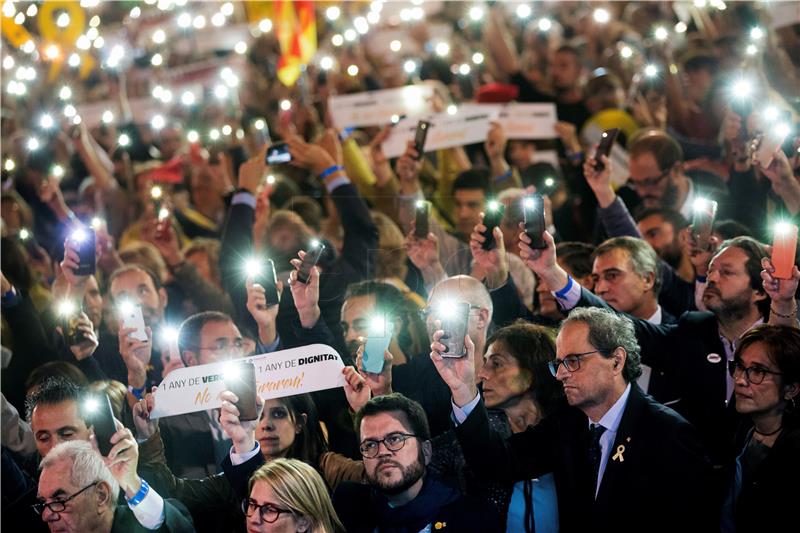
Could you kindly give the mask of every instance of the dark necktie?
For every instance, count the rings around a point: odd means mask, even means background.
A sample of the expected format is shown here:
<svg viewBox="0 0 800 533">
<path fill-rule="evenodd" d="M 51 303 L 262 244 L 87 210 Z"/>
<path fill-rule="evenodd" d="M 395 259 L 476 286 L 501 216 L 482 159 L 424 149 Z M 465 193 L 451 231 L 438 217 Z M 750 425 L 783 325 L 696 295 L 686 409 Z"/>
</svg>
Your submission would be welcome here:
<svg viewBox="0 0 800 533">
<path fill-rule="evenodd" d="M 590 424 L 590 430 L 589 459 L 592 470 L 592 480 L 596 486 L 601 460 L 602 451 L 600 444 L 600 439 L 606 428 L 598 424 Z"/>
</svg>

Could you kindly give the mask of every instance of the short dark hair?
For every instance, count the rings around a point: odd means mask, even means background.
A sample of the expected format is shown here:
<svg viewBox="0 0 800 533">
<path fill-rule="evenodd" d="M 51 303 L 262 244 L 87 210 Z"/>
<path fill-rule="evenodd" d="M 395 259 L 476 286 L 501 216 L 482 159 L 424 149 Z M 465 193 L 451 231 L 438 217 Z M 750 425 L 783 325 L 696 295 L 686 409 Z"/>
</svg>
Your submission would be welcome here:
<svg viewBox="0 0 800 533">
<path fill-rule="evenodd" d="M 544 416 L 550 415 L 564 391 L 557 380 L 553 379 L 547 364 L 556 357 L 556 349 L 554 339 L 555 333 L 553 329 L 521 320 L 512 324 L 497 330 L 485 341 L 487 347 L 496 342 L 502 343 L 504 347 L 517 362 L 520 368 L 529 372 L 532 378 L 531 392 Z"/>
<path fill-rule="evenodd" d="M 754 237 L 749 227 L 737 221 L 730 219 L 723 219 L 715 222 L 713 226 L 713 232 L 718 234 L 724 239 L 730 239 L 741 236 Z"/>
<path fill-rule="evenodd" d="M 719 68 L 719 60 L 714 56 L 703 54 L 698 54 L 688 57 L 684 62 L 684 71 L 691 72 L 706 69 L 712 74 L 716 74 Z"/>
<path fill-rule="evenodd" d="M 73 383 L 79 387 L 84 387 L 88 385 L 89 381 L 85 374 L 75 365 L 66 361 L 50 361 L 33 369 L 25 381 L 25 390 L 28 391 L 40 386 L 43 382 L 50 378 L 55 377 L 63 378 Z"/>
<path fill-rule="evenodd" d="M 79 407 L 79 412 L 82 419 L 87 420 L 79 406 L 84 393 L 84 388 L 76 384 L 68 378 L 61 376 L 51 376 L 43 381 L 26 399 L 26 418 L 30 422 L 33 410 L 40 405 L 53 405 L 68 401 L 74 401 Z"/>
<path fill-rule="evenodd" d="M 213 322 L 233 322 L 233 319 L 227 314 L 217 311 L 205 311 L 193 315 L 184 320 L 179 327 L 178 336 L 178 349 L 181 359 L 185 365 L 187 364 L 183 354 L 185 350 L 189 350 L 196 351 L 199 346 L 200 338 L 203 327 L 208 323 Z"/>
<path fill-rule="evenodd" d="M 362 421 L 365 417 L 377 415 L 383 413 L 400 413 L 407 419 L 404 423 L 415 436 L 421 441 L 426 441 L 430 440 L 430 430 L 426 414 L 422 407 L 418 402 L 414 401 L 399 393 L 394 393 L 375 397 L 368 401 L 360 411 L 355 416 L 354 424 L 360 440 L 360 426 Z"/>
<path fill-rule="evenodd" d="M 136 264 L 129 264 L 118 268 L 108 277 L 108 287 L 110 288 L 115 279 L 129 272 L 136 271 L 136 270 L 144 272 L 151 280 L 156 291 L 159 291 L 162 287 L 161 279 L 150 269 L 138 263 Z M 113 302 L 113 296 L 109 291 L 109 296 Z"/>
<path fill-rule="evenodd" d="M 556 245 L 556 251 L 558 259 L 572 271 L 574 277 L 581 278 L 591 275 L 593 263 L 592 255 L 596 247 L 588 243 L 566 241 Z"/>
<path fill-rule="evenodd" d="M 627 147 L 631 158 L 638 157 L 646 153 L 652 154 L 662 172 L 672 169 L 674 165 L 683 162 L 683 151 L 679 143 L 670 135 L 660 130 L 649 128 L 639 130 L 632 135 Z"/>
<path fill-rule="evenodd" d="M 587 340 L 603 357 L 611 358 L 615 350 L 621 347 L 626 351 L 626 360 L 621 374 L 627 383 L 635 381 L 642 373 L 640 354 L 641 349 L 636 336 L 632 320 L 626 316 L 604 308 L 581 307 L 573 309 L 562 323 L 562 328 L 567 324 L 573 322 L 581 322 L 587 325 L 588 329 Z"/>
<path fill-rule="evenodd" d="M 452 194 L 455 195 L 456 190 L 473 190 L 478 189 L 482 190 L 487 198 L 491 193 L 491 173 L 488 168 L 474 167 L 458 174 L 452 186 Z"/>
<path fill-rule="evenodd" d="M 577 47 L 570 45 L 566 44 L 559 47 L 556 51 L 556 53 L 565 53 L 572 54 L 576 59 L 579 63 L 581 60 L 581 55 L 580 51 Z"/>
<path fill-rule="evenodd" d="M 320 231 L 323 216 L 323 212 L 319 203 L 311 197 L 298 195 L 291 198 L 282 208 L 288 209 L 298 214 L 309 227 L 318 232 Z"/>
<path fill-rule="evenodd" d="M 672 225 L 675 230 L 679 231 L 689 226 L 689 223 L 683 215 L 678 211 L 672 209 L 657 207 L 650 208 L 646 208 L 636 211 L 634 219 L 638 223 L 647 218 L 654 216 L 660 216 L 668 223 Z"/>
<path fill-rule="evenodd" d="M 767 256 L 766 248 L 763 244 L 751 237 L 741 236 L 724 241 L 714 256 L 718 255 L 726 249 L 730 247 L 736 247 L 743 251 L 747 257 L 745 267 L 750 279 L 750 286 L 752 290 L 766 294 L 766 298 L 757 303 L 759 311 L 764 318 L 768 318 L 771 302 L 769 295 L 764 291 L 761 276 L 762 267 L 761 264 L 761 259 Z"/>
</svg>

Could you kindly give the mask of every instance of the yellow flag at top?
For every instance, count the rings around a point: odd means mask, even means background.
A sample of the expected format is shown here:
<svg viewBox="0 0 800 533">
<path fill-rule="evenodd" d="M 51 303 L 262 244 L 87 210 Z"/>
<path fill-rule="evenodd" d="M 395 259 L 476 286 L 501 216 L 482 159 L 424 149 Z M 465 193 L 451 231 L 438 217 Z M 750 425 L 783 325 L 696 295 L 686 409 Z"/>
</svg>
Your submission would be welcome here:
<svg viewBox="0 0 800 533">
<path fill-rule="evenodd" d="M 281 49 L 281 57 L 279 61 L 277 75 L 279 80 L 286 86 L 291 86 L 295 84 L 301 73 L 301 67 L 309 63 L 316 52 L 317 46 L 316 24 L 314 10 L 314 2 L 309 0 L 277 0 L 274 6 L 276 19 L 275 24 L 277 36 Z"/>
</svg>

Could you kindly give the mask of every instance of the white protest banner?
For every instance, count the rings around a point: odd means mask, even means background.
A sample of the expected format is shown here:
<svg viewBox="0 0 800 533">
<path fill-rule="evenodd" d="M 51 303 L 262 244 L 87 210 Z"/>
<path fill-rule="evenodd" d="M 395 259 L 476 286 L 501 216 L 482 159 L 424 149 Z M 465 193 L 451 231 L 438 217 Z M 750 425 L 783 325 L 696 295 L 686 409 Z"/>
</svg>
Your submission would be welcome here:
<svg viewBox="0 0 800 533">
<path fill-rule="evenodd" d="M 391 123 L 393 116 L 401 116 L 414 117 L 425 114 L 430 113 L 434 91 L 433 84 L 416 84 L 393 89 L 370 91 L 346 95 L 334 95 L 329 97 L 329 107 L 334 124 L 339 129 L 350 127 L 375 126 L 382 126 Z"/>
<path fill-rule="evenodd" d="M 344 366 L 340 356 L 333 348 L 321 343 L 307 346 L 223 362 L 176 369 L 165 377 L 155 393 L 155 406 L 150 418 L 178 415 L 221 407 L 220 393 L 226 390 L 225 381 L 226 372 L 236 363 L 251 362 L 255 365 L 256 389 L 260 397 L 265 400 L 339 387 L 345 383 L 341 371 Z"/>
<path fill-rule="evenodd" d="M 502 127 L 508 139 L 542 140 L 556 138 L 555 125 L 558 120 L 556 110 L 556 105 L 552 103 L 512 103 L 500 105 L 496 104 L 481 104 L 470 103 L 461 105 L 459 112 L 463 110 L 473 111 L 479 109 L 500 109 L 496 120 Z"/>
<path fill-rule="evenodd" d="M 432 115 L 428 117 L 408 118 L 400 121 L 394 126 L 388 138 L 382 145 L 383 152 L 388 158 L 398 157 L 404 153 L 408 140 L 414 140 L 418 119 L 425 118 L 431 122 L 427 135 L 425 145 L 425 152 L 477 143 L 485 142 L 492 121 L 496 120 L 499 107 L 481 106 L 461 109 L 454 115 L 443 113 Z"/>
</svg>

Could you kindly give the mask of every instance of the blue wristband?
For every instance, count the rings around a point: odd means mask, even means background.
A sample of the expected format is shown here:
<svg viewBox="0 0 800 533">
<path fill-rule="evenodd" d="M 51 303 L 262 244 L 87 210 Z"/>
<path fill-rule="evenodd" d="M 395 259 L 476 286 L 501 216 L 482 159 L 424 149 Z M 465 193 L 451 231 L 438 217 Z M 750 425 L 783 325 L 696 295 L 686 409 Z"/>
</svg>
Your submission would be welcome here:
<svg viewBox="0 0 800 533">
<path fill-rule="evenodd" d="M 141 479 L 141 486 L 138 492 L 130 499 L 125 498 L 129 506 L 133 507 L 139 504 L 145 498 L 148 493 L 150 488 L 148 483 L 143 479 Z"/>
<path fill-rule="evenodd" d="M 501 175 L 494 178 L 494 181 L 504 181 L 508 179 L 512 176 L 512 170 L 508 169 L 510 170 L 507 171 Z"/>
<path fill-rule="evenodd" d="M 135 388 L 131 386 L 128 386 L 128 391 L 135 397 L 139 400 L 142 400 L 147 387 L 146 385 L 141 388 Z"/>
<path fill-rule="evenodd" d="M 564 298 L 564 297 L 569 291 L 572 287 L 573 285 L 573 281 L 572 277 L 568 274 L 568 281 L 565 287 L 554 294 L 558 298 Z"/>
<path fill-rule="evenodd" d="M 344 171 L 343 167 L 339 165 L 332 165 L 319 174 L 319 179 L 324 179 L 338 171 Z"/>
<path fill-rule="evenodd" d="M 701 283 L 705 283 L 707 280 L 707 276 L 696 275 L 696 281 Z"/>
</svg>

